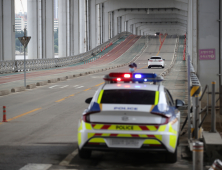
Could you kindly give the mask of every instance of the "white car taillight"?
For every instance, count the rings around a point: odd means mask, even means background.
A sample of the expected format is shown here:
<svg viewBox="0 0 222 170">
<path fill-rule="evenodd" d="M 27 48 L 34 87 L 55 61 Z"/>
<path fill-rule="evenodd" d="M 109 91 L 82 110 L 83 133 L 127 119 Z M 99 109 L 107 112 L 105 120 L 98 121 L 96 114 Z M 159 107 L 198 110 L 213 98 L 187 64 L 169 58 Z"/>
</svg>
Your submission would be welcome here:
<svg viewBox="0 0 222 170">
<path fill-rule="evenodd" d="M 149 60 L 149 62 L 152 62 L 152 60 Z"/>
<path fill-rule="evenodd" d="M 159 62 L 162 62 L 162 60 L 159 60 Z"/>
</svg>

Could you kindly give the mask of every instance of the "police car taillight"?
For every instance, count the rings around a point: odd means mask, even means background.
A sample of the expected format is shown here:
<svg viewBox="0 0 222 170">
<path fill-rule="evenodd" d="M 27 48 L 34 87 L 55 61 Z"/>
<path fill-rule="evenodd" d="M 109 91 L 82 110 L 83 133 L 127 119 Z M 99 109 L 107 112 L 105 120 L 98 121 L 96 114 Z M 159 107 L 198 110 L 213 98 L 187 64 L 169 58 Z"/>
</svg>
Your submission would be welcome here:
<svg viewBox="0 0 222 170">
<path fill-rule="evenodd" d="M 99 111 L 94 111 L 96 112 L 87 112 L 87 113 L 83 115 L 82 120 L 85 122 L 90 123 L 90 115 L 92 114 L 99 113 Z"/>
</svg>

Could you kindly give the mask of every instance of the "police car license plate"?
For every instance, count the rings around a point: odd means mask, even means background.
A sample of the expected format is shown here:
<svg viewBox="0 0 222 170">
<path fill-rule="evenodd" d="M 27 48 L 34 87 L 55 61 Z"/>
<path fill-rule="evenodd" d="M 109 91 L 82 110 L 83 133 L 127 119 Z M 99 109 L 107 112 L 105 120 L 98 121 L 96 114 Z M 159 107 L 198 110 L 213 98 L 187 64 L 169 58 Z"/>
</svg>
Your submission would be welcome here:
<svg viewBox="0 0 222 170">
<path fill-rule="evenodd" d="M 139 140 L 133 139 L 111 139 L 111 145 L 114 146 L 131 146 L 138 147 L 139 145 Z"/>
</svg>

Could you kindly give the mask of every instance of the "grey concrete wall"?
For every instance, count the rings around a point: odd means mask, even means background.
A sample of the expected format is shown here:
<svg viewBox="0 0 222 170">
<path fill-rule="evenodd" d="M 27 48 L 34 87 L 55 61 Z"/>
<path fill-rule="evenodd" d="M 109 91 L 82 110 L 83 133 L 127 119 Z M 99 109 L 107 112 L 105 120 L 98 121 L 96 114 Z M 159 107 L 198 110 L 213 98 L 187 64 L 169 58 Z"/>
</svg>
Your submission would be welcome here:
<svg viewBox="0 0 222 170">
<path fill-rule="evenodd" d="M 197 59 L 198 67 L 197 72 L 198 70 L 198 76 L 200 80 L 202 87 L 206 86 L 207 84 L 210 88 L 211 91 L 211 83 L 212 81 L 216 81 L 216 90 L 218 93 L 219 89 L 219 75 L 218 77 L 219 69 L 219 41 L 221 41 L 221 39 L 219 39 L 219 21 L 218 23 L 219 15 L 219 0 L 211 1 L 207 0 L 203 0 L 200 2 L 199 0 L 198 9 L 199 13 L 198 14 L 198 49 L 215 49 L 216 56 L 216 60 L 199 60 L 199 55 Z"/>
</svg>

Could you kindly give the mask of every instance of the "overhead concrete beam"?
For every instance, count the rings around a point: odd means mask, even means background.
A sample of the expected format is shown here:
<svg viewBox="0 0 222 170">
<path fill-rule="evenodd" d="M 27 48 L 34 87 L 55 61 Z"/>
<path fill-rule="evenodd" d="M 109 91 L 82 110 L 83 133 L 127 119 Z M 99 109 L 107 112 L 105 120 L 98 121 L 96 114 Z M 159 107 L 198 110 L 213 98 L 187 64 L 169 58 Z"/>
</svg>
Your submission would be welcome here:
<svg viewBox="0 0 222 170">
<path fill-rule="evenodd" d="M 135 14 L 136 15 L 132 14 L 127 14 L 126 17 L 127 20 L 136 19 L 146 19 L 150 18 L 151 19 L 166 18 L 175 18 L 187 21 L 187 17 L 181 15 L 167 14 L 166 15 L 162 14 L 152 14 L 148 15 L 150 14 L 143 15 Z"/>
<path fill-rule="evenodd" d="M 104 3 L 108 5 L 109 5 L 110 12 L 111 11 L 117 10 L 123 8 L 176 8 L 187 11 L 187 7 L 189 5 L 185 2 L 178 1 L 172 0 L 167 0 L 169 1 L 163 0 L 148 1 L 146 0 L 136 0 L 138 1 L 132 0 L 97 0 L 97 3 Z"/>
</svg>

